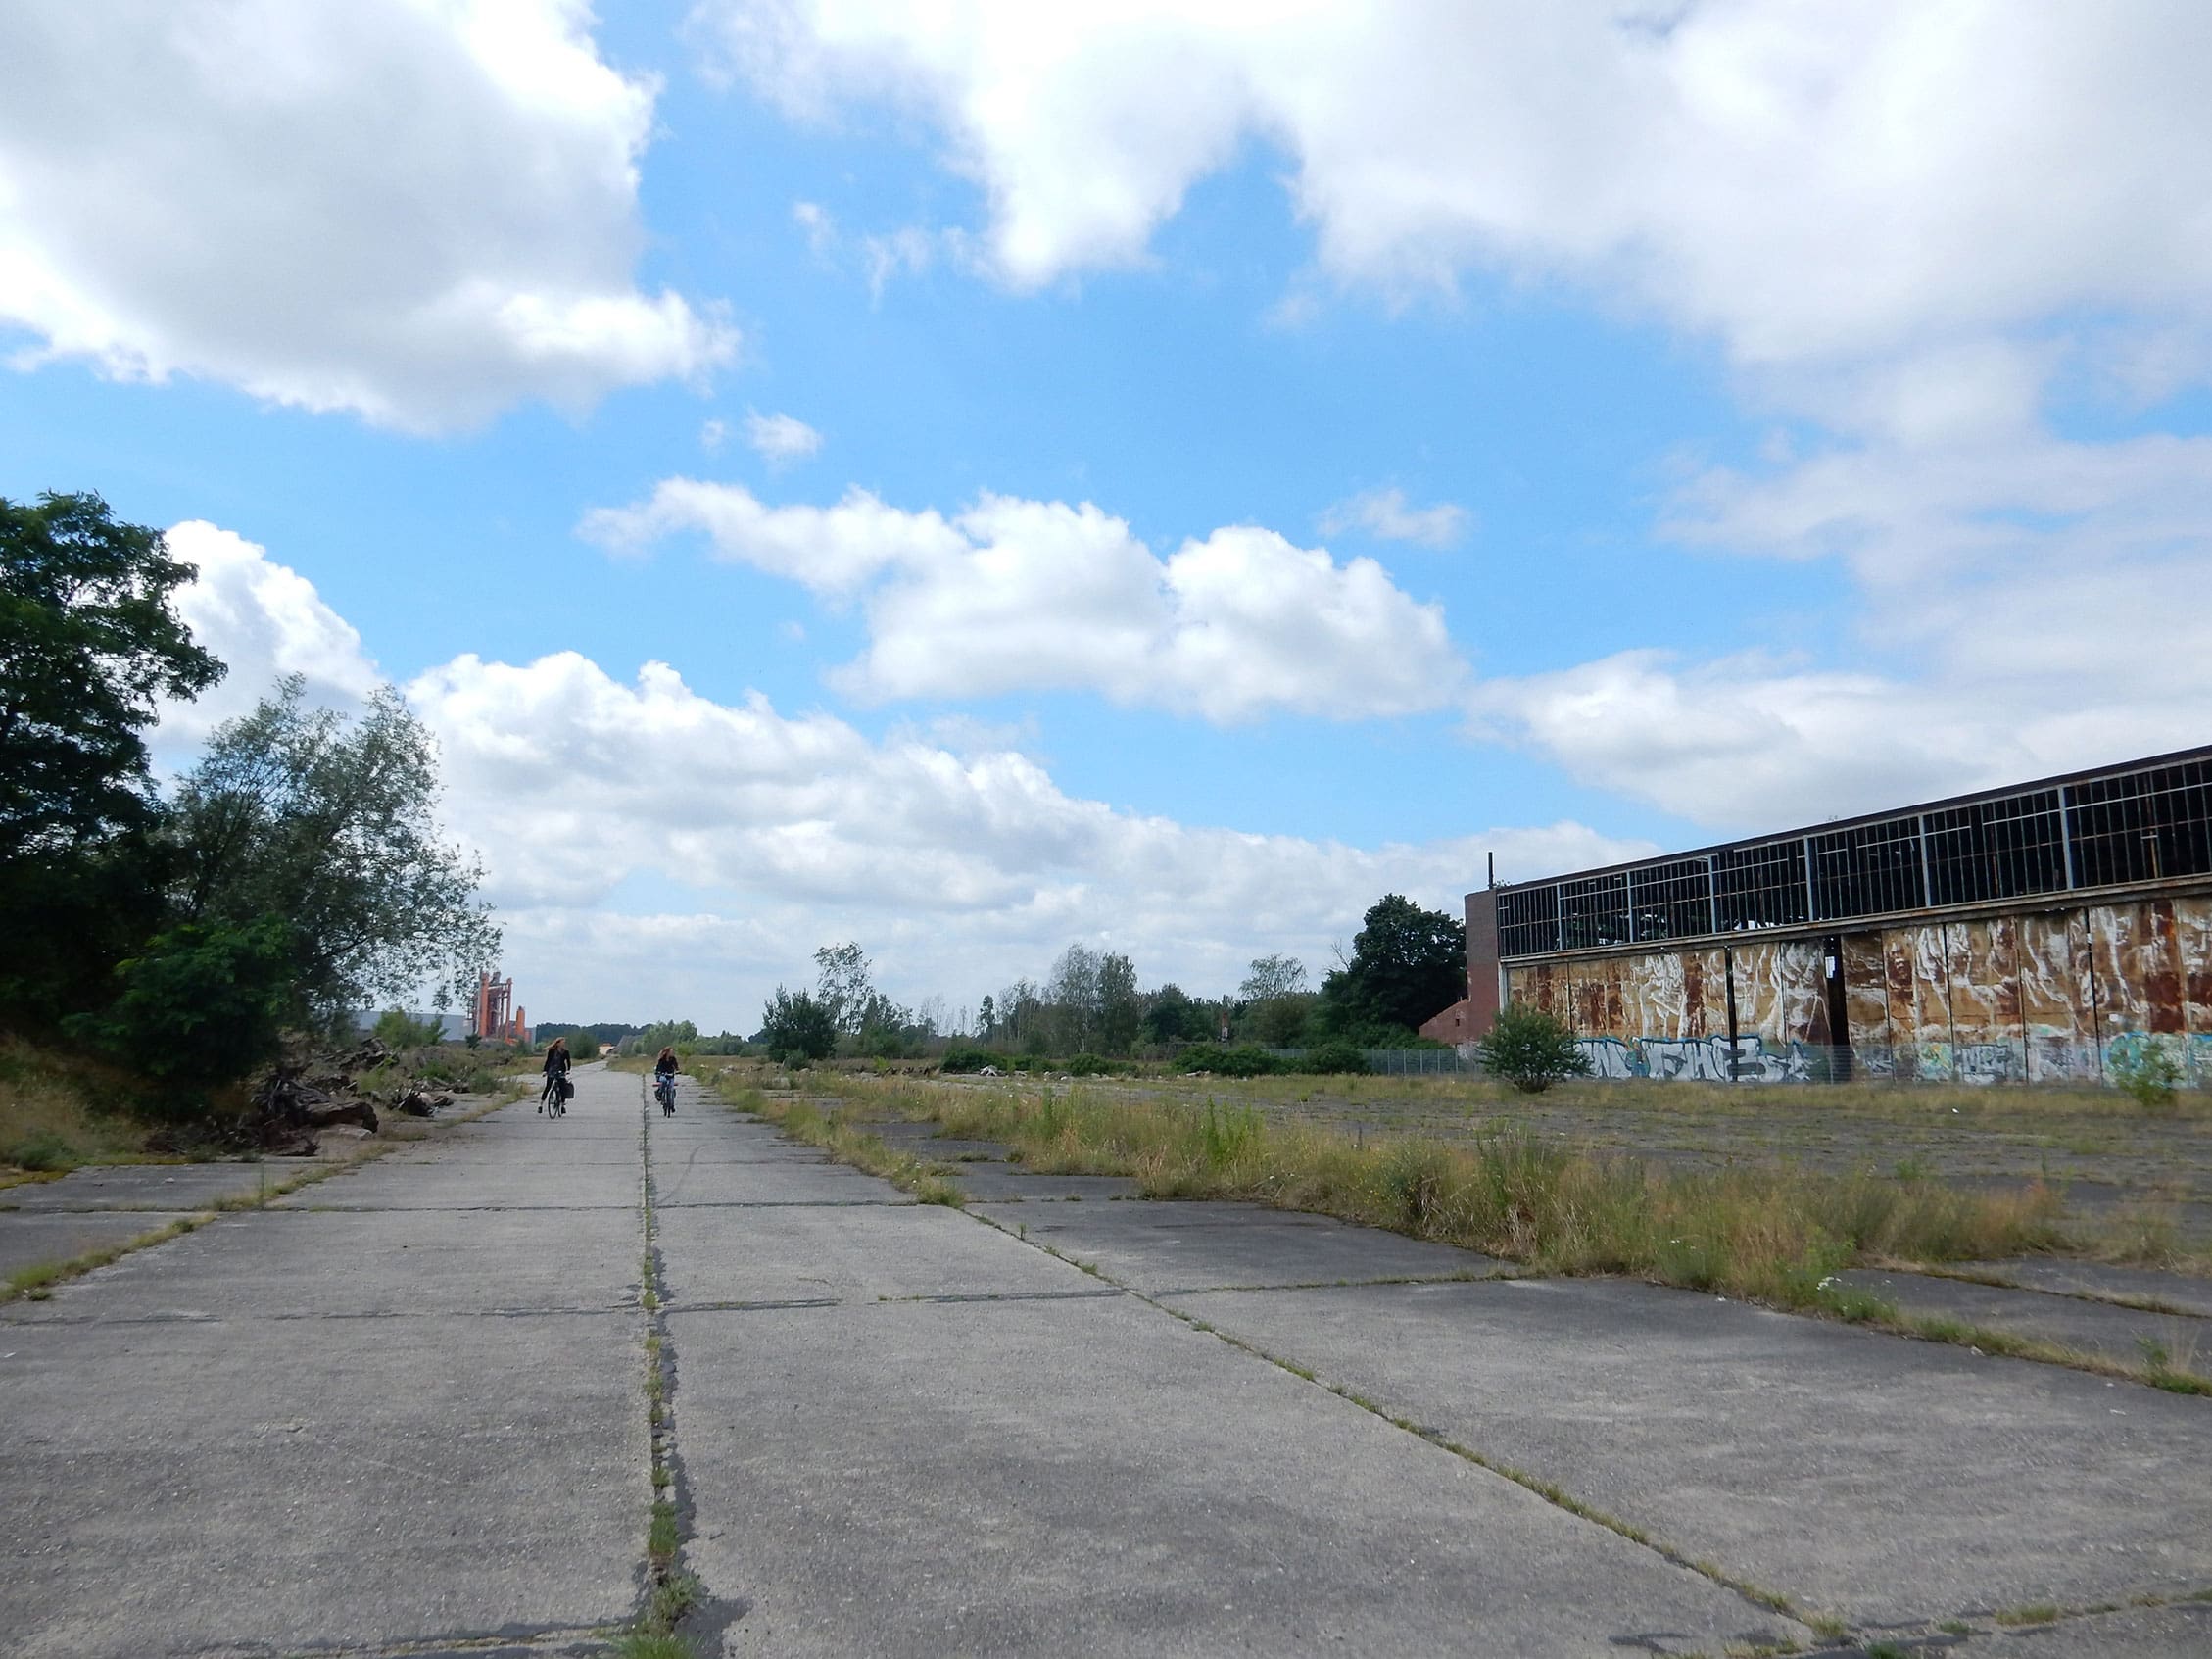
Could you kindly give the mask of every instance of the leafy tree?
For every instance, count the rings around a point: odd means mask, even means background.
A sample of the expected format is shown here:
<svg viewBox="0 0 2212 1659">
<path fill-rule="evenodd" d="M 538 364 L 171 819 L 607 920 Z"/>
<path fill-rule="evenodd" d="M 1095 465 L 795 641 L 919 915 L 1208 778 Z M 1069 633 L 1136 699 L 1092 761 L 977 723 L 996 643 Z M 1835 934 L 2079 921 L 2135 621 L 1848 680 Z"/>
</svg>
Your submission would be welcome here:
<svg viewBox="0 0 2212 1659">
<path fill-rule="evenodd" d="M 1307 990 L 1307 971 L 1304 962 L 1285 954 L 1271 954 L 1251 960 L 1248 975 L 1239 987 L 1238 996 L 1247 1002 L 1264 1002 L 1298 994 Z"/>
<path fill-rule="evenodd" d="M 1140 1025 L 1142 1010 L 1133 962 L 1127 954 L 1109 953 L 1099 961 L 1097 1043 L 1106 1054 L 1125 1055 L 1134 1044 Z"/>
<path fill-rule="evenodd" d="M 1321 1024 L 1331 1035 L 1355 1037 L 1362 1027 L 1381 1026 L 1414 1029 L 1467 996 L 1465 920 L 1422 907 L 1393 893 L 1367 910 L 1349 961 L 1324 979 Z"/>
<path fill-rule="evenodd" d="M 819 948 L 814 953 L 818 974 L 816 997 L 828 1010 L 834 1025 L 842 1034 L 857 1036 L 862 1028 L 864 1016 L 877 994 L 870 979 L 870 962 L 857 941 Z"/>
<path fill-rule="evenodd" d="M 1541 1093 L 1563 1078 L 1587 1075 L 1591 1067 L 1568 1027 L 1540 1009 L 1526 1004 L 1510 1004 L 1501 1009 L 1491 1030 L 1475 1046 L 1484 1070 L 1525 1093 Z"/>
<path fill-rule="evenodd" d="M 1151 994 L 1142 1017 L 1142 1027 L 1148 1040 L 1162 1046 L 1179 1042 L 1208 1040 L 1216 1034 L 1212 1011 L 1171 981 Z"/>
<path fill-rule="evenodd" d="M 33 506 L 0 499 L 0 864 L 84 846 L 149 816 L 148 756 L 140 733 L 154 722 L 159 697 L 193 698 L 222 676 L 223 665 L 194 642 L 170 605 L 171 592 L 191 576 L 191 566 L 170 558 L 160 531 L 119 522 L 99 496 L 46 494 Z"/>
<path fill-rule="evenodd" d="M 442 1023 L 435 1019 L 417 1020 L 405 1010 L 393 1008 L 383 1012 L 373 1024 L 370 1035 L 386 1048 L 394 1051 L 429 1046 L 443 1040 Z"/>
<path fill-rule="evenodd" d="M 808 1059 L 826 1058 L 835 1050 L 839 1034 L 837 1023 L 829 1004 L 817 996 L 802 991 L 794 993 L 779 986 L 764 1007 L 763 1026 L 758 1040 L 778 1058 L 802 1057 Z"/>
<path fill-rule="evenodd" d="M 699 1034 L 695 1022 L 685 1019 L 663 1019 L 648 1025 L 639 1032 L 639 1049 L 656 1053 L 663 1047 L 673 1048 L 679 1043 L 696 1042 Z M 545 1036 L 544 1028 L 540 1028 L 539 1036 Z"/>
<path fill-rule="evenodd" d="M 346 1010 L 412 990 L 435 976 L 457 998 L 466 995 L 481 964 L 497 959 L 500 933 L 475 896 L 482 869 L 441 840 L 434 815 L 439 783 L 430 737 L 390 686 L 376 692 L 359 720 L 308 705 L 304 680 L 295 674 L 248 714 L 216 729 L 205 756 L 177 790 L 169 832 L 180 861 L 179 907 L 189 921 L 245 929 L 263 918 L 281 918 L 290 927 L 297 1013 L 325 1024 Z"/>
<path fill-rule="evenodd" d="M 123 960 L 115 971 L 120 993 L 103 1012 L 74 1016 L 65 1023 L 73 1036 L 89 1041 L 150 1078 L 195 1087 L 230 1081 L 275 1052 L 290 999 L 292 932 L 276 918 L 262 918 L 239 928 L 220 923 L 186 923 L 155 936 L 138 955 Z"/>
<path fill-rule="evenodd" d="M 986 994 L 982 998 L 977 1019 L 977 1036 L 986 1044 L 994 1037 L 997 1018 L 993 996 Z"/>
<path fill-rule="evenodd" d="M 1087 1049 L 1098 1030 L 1100 1010 L 1100 970 L 1103 958 L 1099 952 L 1079 943 L 1070 945 L 1054 963 L 1043 997 L 1051 1010 L 1051 1038 L 1060 1052 L 1066 1053 Z"/>
<path fill-rule="evenodd" d="M 1273 1047 L 1292 1046 L 1302 1038 L 1317 998 L 1307 988 L 1307 973 L 1304 963 L 1286 954 L 1272 954 L 1252 960 L 1249 973 L 1237 990 L 1241 1004 L 1234 1023 L 1239 1037 Z"/>
</svg>

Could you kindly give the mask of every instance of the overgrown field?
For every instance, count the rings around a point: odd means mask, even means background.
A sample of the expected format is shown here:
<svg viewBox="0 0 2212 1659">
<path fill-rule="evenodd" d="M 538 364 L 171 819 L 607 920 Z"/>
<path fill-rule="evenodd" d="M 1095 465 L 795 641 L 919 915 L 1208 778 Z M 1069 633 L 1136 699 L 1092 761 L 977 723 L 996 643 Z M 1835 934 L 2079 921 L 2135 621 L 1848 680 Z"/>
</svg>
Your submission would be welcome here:
<svg viewBox="0 0 2212 1659">
<path fill-rule="evenodd" d="M 963 1087 L 842 1078 L 836 1087 L 862 1111 L 936 1120 L 949 1137 L 1008 1142 L 1033 1169 L 1133 1176 L 1150 1198 L 1235 1198 L 1322 1213 L 1481 1251 L 1556 1274 L 1614 1273 L 1850 1316 L 1859 1294 L 1833 1282 L 1839 1270 L 1865 1260 L 1958 1261 L 2058 1247 L 2060 1195 L 2039 1183 L 2013 1193 L 1982 1193 L 1872 1171 L 1838 1177 L 1787 1164 L 1688 1171 L 1500 1123 L 1452 1141 L 1418 1135 L 1361 1138 L 1298 1118 L 1274 1116 L 1224 1090 L 1202 1100 L 1117 1098 L 1087 1087 Z"/>
</svg>

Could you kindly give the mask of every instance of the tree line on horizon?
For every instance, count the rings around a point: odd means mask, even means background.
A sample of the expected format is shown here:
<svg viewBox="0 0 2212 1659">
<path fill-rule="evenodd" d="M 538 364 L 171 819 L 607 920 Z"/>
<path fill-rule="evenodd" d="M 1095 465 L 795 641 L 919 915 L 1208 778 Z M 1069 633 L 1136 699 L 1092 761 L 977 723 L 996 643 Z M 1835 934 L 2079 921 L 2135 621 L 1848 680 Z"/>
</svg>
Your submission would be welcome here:
<svg viewBox="0 0 2212 1659">
<path fill-rule="evenodd" d="M 778 986 L 764 1005 L 762 1026 L 749 1043 L 779 1056 L 901 1058 L 929 1054 L 956 1042 L 1011 1056 L 1086 1055 L 1119 1058 L 1214 1042 L 1290 1049 L 1333 1045 L 1365 1049 L 1419 1046 L 1419 1026 L 1466 997 L 1465 920 L 1390 893 L 1367 910 L 1348 955 L 1314 987 L 1303 962 L 1282 953 L 1260 956 L 1233 993 L 1201 998 L 1171 982 L 1144 989 L 1132 958 L 1076 942 L 1064 950 L 1042 981 L 1017 978 L 948 1023 L 940 997 L 916 1009 L 903 1008 L 874 986 L 871 961 L 857 941 L 823 947 L 815 952 L 816 980 L 811 989 Z"/>
</svg>

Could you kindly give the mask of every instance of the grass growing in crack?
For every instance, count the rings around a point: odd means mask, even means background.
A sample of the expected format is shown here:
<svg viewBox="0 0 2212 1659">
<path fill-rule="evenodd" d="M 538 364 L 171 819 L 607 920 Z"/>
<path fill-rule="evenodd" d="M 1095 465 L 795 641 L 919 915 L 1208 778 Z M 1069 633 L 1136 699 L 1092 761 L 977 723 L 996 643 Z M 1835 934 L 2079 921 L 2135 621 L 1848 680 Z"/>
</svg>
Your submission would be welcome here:
<svg viewBox="0 0 2212 1659">
<path fill-rule="evenodd" d="M 674 1502 L 660 1497 L 652 1504 L 648 1537 L 648 1554 L 656 1569 L 664 1570 L 671 1566 L 681 1544 Z"/>
<path fill-rule="evenodd" d="M 2036 1604 L 1997 1612 L 1994 1616 L 1994 1622 L 2003 1627 L 2021 1627 L 2054 1623 L 2061 1615 L 2061 1609 L 2054 1604 Z"/>
<path fill-rule="evenodd" d="M 137 1250 L 168 1242 L 204 1225 L 215 1217 L 212 1211 L 180 1218 L 112 1246 L 103 1247 L 61 1261 L 35 1264 L 11 1272 L 0 1294 L 0 1302 L 21 1298 L 43 1299 L 50 1295 L 53 1287 L 90 1272 Z"/>
</svg>

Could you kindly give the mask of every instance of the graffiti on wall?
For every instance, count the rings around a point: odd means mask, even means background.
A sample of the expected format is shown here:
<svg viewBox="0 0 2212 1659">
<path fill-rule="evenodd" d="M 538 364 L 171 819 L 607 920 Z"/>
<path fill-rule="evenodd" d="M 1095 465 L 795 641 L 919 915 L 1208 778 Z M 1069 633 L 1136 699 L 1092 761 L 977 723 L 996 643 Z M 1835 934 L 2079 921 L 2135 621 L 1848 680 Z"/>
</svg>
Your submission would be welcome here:
<svg viewBox="0 0 2212 1659">
<path fill-rule="evenodd" d="M 1590 1063 L 1592 1077 L 1728 1082 L 1808 1082 L 1827 1061 L 1825 1052 L 1795 1043 L 1771 1050 L 1759 1037 L 1739 1037 L 1733 1044 L 1725 1036 L 1690 1039 L 1577 1039 L 1577 1048 Z"/>
<path fill-rule="evenodd" d="M 2097 1079 L 2149 1043 L 2168 1048 L 2188 1080 L 2212 1088 L 2212 897 L 2151 899 L 2048 912 L 1919 922 L 1841 936 L 1831 987 L 1828 951 L 1819 940 L 1747 940 L 1740 945 L 1605 957 L 1556 959 L 1509 967 L 1509 998 L 1543 1009 L 1573 1027 L 1598 1075 L 1787 1081 L 1822 1074 L 1845 1043 L 1853 1076 L 1996 1083 Z M 1843 1007 L 1845 1032 L 1831 1033 L 1831 999 Z"/>
</svg>

